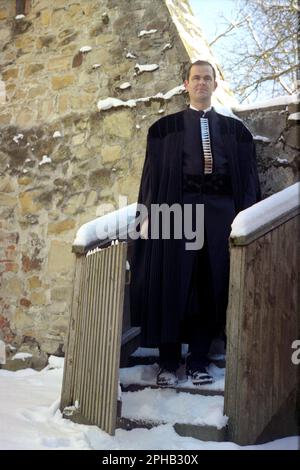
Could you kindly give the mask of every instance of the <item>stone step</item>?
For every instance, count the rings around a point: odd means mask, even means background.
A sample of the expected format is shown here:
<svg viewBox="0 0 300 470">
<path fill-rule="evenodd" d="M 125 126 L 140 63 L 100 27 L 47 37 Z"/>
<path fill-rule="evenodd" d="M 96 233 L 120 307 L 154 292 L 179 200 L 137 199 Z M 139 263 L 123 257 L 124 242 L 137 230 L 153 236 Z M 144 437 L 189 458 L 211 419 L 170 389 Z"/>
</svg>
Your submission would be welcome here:
<svg viewBox="0 0 300 470">
<path fill-rule="evenodd" d="M 198 439 L 202 441 L 208 441 L 223 442 L 227 440 L 227 426 L 220 429 L 213 426 L 197 425 L 188 424 L 182 423 L 176 423 L 172 425 L 174 429 L 177 434 L 183 437 L 192 437 Z M 157 422 L 144 420 L 132 419 L 122 417 L 117 419 L 117 427 L 128 431 L 133 429 L 140 428 L 149 429 L 168 423 L 161 422 Z"/>
<path fill-rule="evenodd" d="M 136 428 L 143 428 L 150 429 L 156 426 L 170 424 L 179 435 L 187 437 L 193 437 L 205 441 L 222 441 L 226 440 L 227 427 L 227 418 L 223 416 L 223 408 L 224 400 L 221 395 L 216 395 L 210 396 L 198 393 L 192 397 L 189 390 L 187 394 L 184 390 L 166 389 L 162 389 L 151 387 L 134 390 L 129 387 L 128 391 L 122 391 L 122 402 L 121 415 L 118 419 L 117 426 L 123 429 L 130 430 Z"/>
</svg>

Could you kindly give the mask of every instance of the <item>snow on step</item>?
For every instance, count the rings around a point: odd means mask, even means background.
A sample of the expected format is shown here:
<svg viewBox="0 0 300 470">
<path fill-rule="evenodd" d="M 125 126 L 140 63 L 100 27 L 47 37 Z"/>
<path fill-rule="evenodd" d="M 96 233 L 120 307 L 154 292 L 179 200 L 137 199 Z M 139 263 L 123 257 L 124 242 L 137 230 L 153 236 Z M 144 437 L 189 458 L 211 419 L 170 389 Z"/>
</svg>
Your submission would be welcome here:
<svg viewBox="0 0 300 470">
<path fill-rule="evenodd" d="M 135 392 L 126 392 L 122 394 L 122 417 L 130 419 L 148 421 L 173 424 L 178 423 L 182 423 L 205 426 L 213 426 L 220 429 L 226 426 L 228 418 L 223 415 L 224 398 L 221 396 L 210 396 L 192 395 L 188 393 L 183 393 L 177 394 L 175 389 L 148 389 L 150 388 Z"/>
<path fill-rule="evenodd" d="M 148 385 L 156 385 L 156 377 L 159 370 L 158 364 L 152 364 L 150 365 L 138 365 L 133 367 L 125 368 L 120 369 L 120 382 L 124 387 L 131 384 Z M 225 369 L 222 369 L 213 364 L 210 364 L 209 369 L 209 373 L 213 376 L 214 380 L 213 384 L 208 384 L 200 386 L 193 385 L 190 378 L 188 380 L 180 381 L 180 386 L 185 388 L 189 388 L 201 390 L 205 390 L 224 391 L 225 373 Z"/>
</svg>

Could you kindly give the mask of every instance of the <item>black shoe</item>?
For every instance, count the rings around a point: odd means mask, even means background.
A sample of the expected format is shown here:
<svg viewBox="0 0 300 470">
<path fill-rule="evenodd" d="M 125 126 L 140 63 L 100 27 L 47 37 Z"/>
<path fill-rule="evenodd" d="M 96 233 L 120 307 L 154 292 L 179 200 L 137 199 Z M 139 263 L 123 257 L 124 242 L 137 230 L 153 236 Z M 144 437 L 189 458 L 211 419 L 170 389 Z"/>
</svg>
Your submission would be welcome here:
<svg viewBox="0 0 300 470">
<path fill-rule="evenodd" d="M 212 384 L 214 381 L 213 377 L 208 373 L 206 367 L 200 367 L 196 370 L 192 370 L 194 371 L 189 370 L 187 373 L 191 378 L 193 384 L 196 385 L 201 385 Z"/>
<path fill-rule="evenodd" d="M 172 371 L 165 368 L 161 368 L 157 376 L 157 385 L 161 387 L 176 387 L 178 383 L 178 379 L 175 371 Z"/>
</svg>

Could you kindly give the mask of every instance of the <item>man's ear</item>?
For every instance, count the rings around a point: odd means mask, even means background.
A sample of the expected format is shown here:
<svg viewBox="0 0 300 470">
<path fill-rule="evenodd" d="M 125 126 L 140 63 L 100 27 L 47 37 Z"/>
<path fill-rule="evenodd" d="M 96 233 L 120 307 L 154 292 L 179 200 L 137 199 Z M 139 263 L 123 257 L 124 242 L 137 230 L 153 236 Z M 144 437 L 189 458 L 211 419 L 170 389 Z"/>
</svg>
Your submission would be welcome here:
<svg viewBox="0 0 300 470">
<path fill-rule="evenodd" d="M 184 80 L 184 86 L 187 91 L 188 84 L 189 84 L 188 80 Z"/>
<path fill-rule="evenodd" d="M 214 92 L 218 86 L 217 80 L 216 82 L 215 80 Z"/>
</svg>

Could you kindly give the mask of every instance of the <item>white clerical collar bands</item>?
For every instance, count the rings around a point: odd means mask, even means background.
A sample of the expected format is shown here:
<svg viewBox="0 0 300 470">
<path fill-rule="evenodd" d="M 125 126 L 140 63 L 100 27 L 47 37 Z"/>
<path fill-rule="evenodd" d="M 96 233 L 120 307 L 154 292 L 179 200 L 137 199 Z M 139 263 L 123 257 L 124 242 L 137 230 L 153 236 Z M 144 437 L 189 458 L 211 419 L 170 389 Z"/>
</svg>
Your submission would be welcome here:
<svg viewBox="0 0 300 470">
<path fill-rule="evenodd" d="M 202 110 L 204 114 L 202 115 L 205 116 L 205 115 L 208 111 L 212 110 L 212 106 L 211 106 L 207 108 L 203 110 Z M 190 109 L 192 109 L 199 112 L 201 110 L 199 110 L 191 105 L 190 104 Z"/>
<path fill-rule="evenodd" d="M 202 142 L 203 151 L 204 159 L 204 174 L 211 174 L 213 170 L 213 157 L 212 155 L 210 139 L 209 124 L 208 118 L 204 117 L 206 113 L 212 109 L 211 105 L 210 107 L 202 111 L 204 112 L 203 116 L 200 119 L 200 126 Z M 199 110 L 190 105 L 190 108 L 194 110 L 199 111 Z"/>
</svg>

